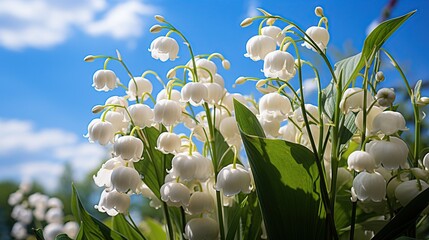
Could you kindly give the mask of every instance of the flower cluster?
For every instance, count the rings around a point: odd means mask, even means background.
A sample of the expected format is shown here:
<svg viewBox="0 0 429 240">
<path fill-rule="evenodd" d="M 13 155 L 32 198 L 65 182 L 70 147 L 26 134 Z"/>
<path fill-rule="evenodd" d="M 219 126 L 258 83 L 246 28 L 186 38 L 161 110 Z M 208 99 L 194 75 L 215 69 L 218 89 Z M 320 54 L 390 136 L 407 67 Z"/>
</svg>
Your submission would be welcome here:
<svg viewBox="0 0 429 240">
<path fill-rule="evenodd" d="M 22 182 L 18 190 L 15 192 L 9 195 L 8 201 L 9 205 L 13 206 L 11 217 L 16 221 L 10 235 L 16 239 L 26 239 L 32 235 L 28 230 L 28 226 L 37 226 L 44 225 L 43 235 L 46 240 L 53 240 L 58 234 L 63 233 L 67 234 L 70 238 L 74 239 L 79 231 L 79 225 L 73 221 L 64 222 L 63 204 L 61 200 L 57 198 L 48 196 L 37 192 L 30 195 L 31 189 L 31 184 L 26 182 Z"/>
</svg>

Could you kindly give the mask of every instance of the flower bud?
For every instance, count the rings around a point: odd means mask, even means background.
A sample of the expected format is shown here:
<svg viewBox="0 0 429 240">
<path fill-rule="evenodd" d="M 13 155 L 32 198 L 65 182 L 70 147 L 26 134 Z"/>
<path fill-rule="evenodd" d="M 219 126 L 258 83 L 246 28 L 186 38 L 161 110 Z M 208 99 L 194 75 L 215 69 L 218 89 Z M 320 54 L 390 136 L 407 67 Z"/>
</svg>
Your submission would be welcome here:
<svg viewBox="0 0 429 240">
<path fill-rule="evenodd" d="M 85 57 L 84 60 L 86 62 L 93 62 L 95 60 L 95 56 L 91 55 L 89 55 Z"/>
<path fill-rule="evenodd" d="M 417 104 L 425 106 L 429 104 L 429 97 L 422 97 L 417 100 Z"/>
<path fill-rule="evenodd" d="M 277 18 L 268 18 L 266 22 L 267 24 L 267 25 L 271 26 L 275 23 L 276 19 Z"/>
<path fill-rule="evenodd" d="M 67 234 L 69 238 L 74 239 L 76 239 L 77 234 L 79 231 L 79 224 L 77 222 L 73 221 L 70 221 L 65 224 L 64 223 L 63 232 Z"/>
<path fill-rule="evenodd" d="M 153 25 L 150 29 L 149 31 L 152 33 L 157 33 L 161 31 L 162 30 L 162 26 L 161 26 L 157 24 L 155 25 Z"/>
<path fill-rule="evenodd" d="M 122 58 L 121 54 L 117 48 L 116 51 L 117 57 L 121 62 L 122 60 Z"/>
<path fill-rule="evenodd" d="M 383 72 L 382 71 L 378 71 L 376 74 L 376 80 L 377 82 L 381 82 L 384 81 L 385 77 Z"/>
<path fill-rule="evenodd" d="M 383 107 L 390 107 L 393 103 L 395 99 L 396 96 L 394 91 L 393 88 L 381 88 L 377 93 L 376 98 L 379 105 Z"/>
<path fill-rule="evenodd" d="M 424 170 L 420 168 L 410 168 L 411 172 L 417 179 L 421 179 L 425 181 L 429 179 L 429 171 Z"/>
<path fill-rule="evenodd" d="M 423 160 L 423 164 L 426 170 L 428 170 L 429 168 L 429 153 L 428 153 L 424 156 Z"/>
<path fill-rule="evenodd" d="M 229 70 L 230 68 L 230 63 L 227 59 L 223 59 L 225 60 L 222 60 L 222 65 L 224 69 Z"/>
<path fill-rule="evenodd" d="M 176 77 L 176 69 L 172 68 L 174 69 L 170 69 L 167 73 L 166 77 L 169 79 Z"/>
<path fill-rule="evenodd" d="M 238 77 L 235 82 L 235 84 L 244 84 L 247 80 L 247 78 L 240 76 L 242 77 Z M 261 84 L 263 85 L 266 83 Z"/>
<path fill-rule="evenodd" d="M 318 5 L 315 9 L 315 15 L 319 17 L 323 17 L 324 15 L 323 8 L 319 6 Z"/>
<path fill-rule="evenodd" d="M 165 18 L 161 15 L 155 15 L 154 17 L 158 22 L 163 23 L 165 22 Z"/>
<path fill-rule="evenodd" d="M 56 236 L 63 232 L 63 227 L 62 223 L 51 223 L 47 225 L 46 225 L 43 230 L 43 235 L 46 240 L 52 240 L 56 238 Z"/>
<path fill-rule="evenodd" d="M 252 24 L 253 23 L 253 19 L 251 18 L 247 18 L 243 20 L 240 25 L 242 27 L 246 27 Z"/>
<path fill-rule="evenodd" d="M 64 215 L 62 209 L 58 208 L 51 208 L 46 212 L 45 219 L 48 223 L 62 223 L 63 221 Z"/>
<path fill-rule="evenodd" d="M 95 105 L 92 109 L 92 113 L 98 113 L 104 110 L 105 107 L 102 105 Z"/>
</svg>

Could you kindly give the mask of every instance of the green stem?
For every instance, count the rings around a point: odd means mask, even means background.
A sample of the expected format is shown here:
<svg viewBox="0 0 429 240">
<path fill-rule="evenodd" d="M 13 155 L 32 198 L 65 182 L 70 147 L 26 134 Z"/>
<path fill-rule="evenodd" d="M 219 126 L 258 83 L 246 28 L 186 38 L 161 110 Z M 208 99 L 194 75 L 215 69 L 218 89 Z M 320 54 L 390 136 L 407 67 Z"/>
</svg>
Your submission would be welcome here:
<svg viewBox="0 0 429 240">
<path fill-rule="evenodd" d="M 167 202 L 163 202 L 163 206 L 164 216 L 166 220 L 167 224 L 167 229 L 169 237 L 170 240 L 174 240 L 174 230 L 172 224 L 171 219 L 169 215 L 168 207 L 166 203 Z"/>
</svg>

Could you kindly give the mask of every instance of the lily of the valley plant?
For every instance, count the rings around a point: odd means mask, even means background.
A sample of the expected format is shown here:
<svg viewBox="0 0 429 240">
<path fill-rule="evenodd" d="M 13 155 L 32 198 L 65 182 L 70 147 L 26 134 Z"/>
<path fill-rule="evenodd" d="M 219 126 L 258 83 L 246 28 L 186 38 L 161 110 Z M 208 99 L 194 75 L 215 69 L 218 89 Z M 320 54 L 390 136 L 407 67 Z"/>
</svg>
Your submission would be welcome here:
<svg viewBox="0 0 429 240">
<path fill-rule="evenodd" d="M 94 177 L 95 184 L 104 189 L 96 208 L 113 217 L 112 229 L 87 214 L 74 191 L 74 214 L 81 226 L 77 239 L 111 238 L 116 239 L 145 239 L 149 237 L 129 215 L 130 197 L 136 195 L 150 199 L 150 205 L 163 211 L 165 236 L 169 239 L 317 239 L 393 239 L 404 234 L 415 238 L 419 228 L 426 218 L 426 213 L 422 212 L 428 202 L 429 157 L 422 146 L 421 135 L 422 107 L 429 103 L 428 98 L 420 96 L 420 82 L 412 89 L 408 80 L 392 55 L 381 47 L 387 38 L 415 12 L 381 23 L 369 34 L 360 53 L 334 64 L 328 58 L 330 36 L 327 17 L 319 6 L 315 11 L 321 21 L 305 29 L 282 17 L 260 10 L 261 16 L 246 19 L 241 23 L 242 27 L 255 27 L 255 35 L 248 40 L 244 56 L 254 61 L 263 61 L 263 77 L 239 77 L 234 84 L 254 84 L 263 95 L 259 100 L 226 90 L 222 71 L 230 69 L 230 62 L 220 53 L 195 53 L 185 35 L 162 16 L 154 16 L 159 23 L 150 28 L 151 33 L 163 34 L 151 42 L 149 50 L 152 57 L 161 61 L 177 61 L 178 55 L 189 60 L 168 70 L 165 77 L 147 69 L 140 76 L 130 71 L 118 51 L 116 56 L 88 55 L 84 61 L 105 60 L 103 68 L 96 71 L 93 77 L 93 86 L 98 91 L 108 91 L 121 86 L 125 91 L 124 95 L 109 97 L 104 104 L 94 106 L 93 112 L 101 115 L 89 123 L 87 136 L 90 142 L 112 146 L 112 158 L 105 162 Z M 381 61 L 387 59 L 396 68 L 406 87 L 414 114 L 414 124 L 409 127 L 395 104 L 395 92 L 383 75 Z M 318 70 L 309 60 L 300 57 L 304 51 L 315 51 L 329 71 L 332 79 L 328 85 L 322 85 Z M 314 78 L 318 88 L 317 105 L 308 104 L 303 87 L 303 79 Z M 108 69 L 110 63 L 115 61 L 122 65 L 130 80 L 123 84 L 114 72 Z M 404 131 L 414 131 L 414 141 L 406 142 L 400 137 Z M 152 92 L 156 83 L 163 87 L 159 93 Z M 390 88 L 379 88 L 382 81 Z M 186 42 L 182 49 L 178 42 Z"/>
</svg>

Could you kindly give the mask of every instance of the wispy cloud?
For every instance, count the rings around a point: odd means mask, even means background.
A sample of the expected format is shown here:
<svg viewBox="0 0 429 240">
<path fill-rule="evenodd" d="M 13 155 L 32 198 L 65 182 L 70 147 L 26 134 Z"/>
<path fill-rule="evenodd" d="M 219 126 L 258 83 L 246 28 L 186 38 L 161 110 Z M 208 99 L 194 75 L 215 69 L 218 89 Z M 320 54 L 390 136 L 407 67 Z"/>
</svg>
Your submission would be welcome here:
<svg viewBox="0 0 429 240">
<path fill-rule="evenodd" d="M 254 17 L 258 15 L 259 15 L 259 13 L 257 9 L 259 6 L 259 2 L 256 0 L 252 0 L 248 1 L 248 2 L 246 14 L 246 17 Z"/>
<path fill-rule="evenodd" d="M 75 134 L 61 129 L 54 129 L 52 128 L 39 130 L 35 128 L 33 122 L 13 119 L 0 119 L 0 136 L 0 156 L 1 162 L 0 175 L 2 179 L 29 180 L 35 180 L 41 183 L 49 189 L 53 189 L 56 185 L 56 181 L 63 171 L 64 165 L 67 162 L 71 164 L 73 171 L 76 180 L 82 179 L 89 171 L 94 169 L 107 154 L 104 148 L 96 144 L 90 144 Z M 7 161 L 7 159 L 13 159 L 16 161 Z"/>
<path fill-rule="evenodd" d="M 75 30 L 79 30 L 82 32 L 91 36 L 106 36 L 118 39 L 126 39 L 139 37 L 143 33 L 142 29 L 144 24 L 144 16 L 152 15 L 156 13 L 157 9 L 151 5 L 145 4 L 137 0 L 128 0 L 109 6 L 107 0 L 79 0 L 69 1 L 47 0 L 2 0 L 0 3 L 0 46 L 14 50 L 18 50 L 26 48 L 46 48 L 60 44 L 64 42 L 72 35 Z"/>
<path fill-rule="evenodd" d="M 317 84 L 316 79 L 312 78 L 311 78 L 303 81 L 303 86 L 304 94 L 307 95 L 307 96 L 312 94 L 317 91 Z"/>
</svg>

